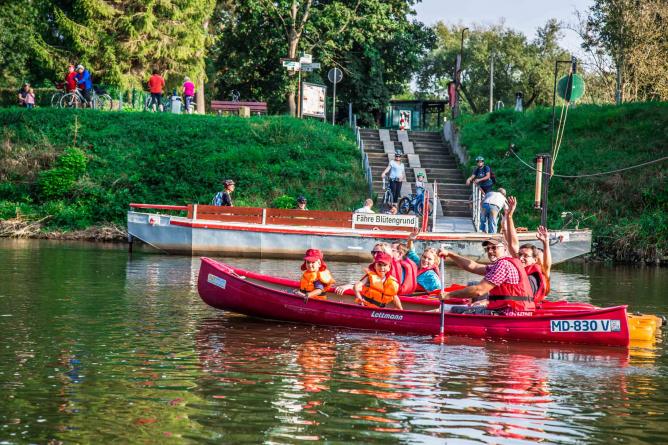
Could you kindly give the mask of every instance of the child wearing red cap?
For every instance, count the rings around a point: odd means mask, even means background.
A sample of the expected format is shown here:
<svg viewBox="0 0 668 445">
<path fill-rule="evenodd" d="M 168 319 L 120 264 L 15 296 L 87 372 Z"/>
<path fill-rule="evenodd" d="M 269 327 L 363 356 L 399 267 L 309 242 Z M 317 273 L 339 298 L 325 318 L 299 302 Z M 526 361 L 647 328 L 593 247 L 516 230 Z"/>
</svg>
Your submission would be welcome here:
<svg viewBox="0 0 668 445">
<path fill-rule="evenodd" d="M 367 273 L 361 280 L 354 285 L 354 289 L 357 302 L 368 307 L 375 307 L 384 308 L 388 303 L 392 302 L 396 308 L 403 310 L 402 304 L 398 297 L 399 283 L 395 277 L 390 274 L 392 259 L 391 255 L 381 251 L 374 256 L 374 263 L 371 264 Z"/>
<path fill-rule="evenodd" d="M 325 292 L 335 281 L 323 260 L 323 255 L 321 251 L 317 249 L 308 249 L 305 254 L 304 258 L 304 262 L 301 267 L 303 273 L 300 282 L 300 289 L 294 291 L 294 293 L 305 298 L 312 298 L 326 300 Z"/>
</svg>

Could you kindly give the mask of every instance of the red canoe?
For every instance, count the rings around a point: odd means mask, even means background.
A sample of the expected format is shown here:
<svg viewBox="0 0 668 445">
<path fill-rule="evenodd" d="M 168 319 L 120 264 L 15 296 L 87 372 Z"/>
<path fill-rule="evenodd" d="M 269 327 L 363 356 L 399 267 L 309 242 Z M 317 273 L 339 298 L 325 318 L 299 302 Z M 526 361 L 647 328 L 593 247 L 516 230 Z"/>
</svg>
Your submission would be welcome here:
<svg viewBox="0 0 668 445">
<path fill-rule="evenodd" d="M 438 334 L 440 327 L 440 314 L 430 305 L 403 298 L 404 310 L 384 308 L 373 309 L 354 304 L 352 297 L 347 295 L 340 296 L 330 293 L 327 300 L 305 299 L 292 293 L 296 285 L 295 281 L 272 277 L 232 267 L 203 257 L 198 279 L 198 291 L 203 301 L 214 308 L 265 319 L 400 333 L 433 335 Z M 535 341 L 620 346 L 628 346 L 630 341 L 626 305 L 606 308 L 566 310 L 562 308 L 537 310 L 533 316 L 521 317 L 452 314 L 445 313 L 445 334 L 484 338 L 496 338 Z"/>
</svg>

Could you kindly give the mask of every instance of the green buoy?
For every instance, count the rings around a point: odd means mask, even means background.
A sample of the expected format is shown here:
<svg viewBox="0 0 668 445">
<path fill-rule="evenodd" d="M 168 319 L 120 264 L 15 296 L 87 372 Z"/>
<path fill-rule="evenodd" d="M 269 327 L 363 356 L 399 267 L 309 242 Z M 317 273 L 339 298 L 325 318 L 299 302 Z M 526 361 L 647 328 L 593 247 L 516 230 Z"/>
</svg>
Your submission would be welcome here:
<svg viewBox="0 0 668 445">
<path fill-rule="evenodd" d="M 585 89 L 585 84 L 584 80 L 582 76 L 578 74 L 574 74 L 572 77 L 572 84 L 569 89 L 569 75 L 563 77 L 558 81 L 557 88 L 557 92 L 560 97 L 565 100 L 573 102 L 578 100 L 584 95 Z"/>
</svg>

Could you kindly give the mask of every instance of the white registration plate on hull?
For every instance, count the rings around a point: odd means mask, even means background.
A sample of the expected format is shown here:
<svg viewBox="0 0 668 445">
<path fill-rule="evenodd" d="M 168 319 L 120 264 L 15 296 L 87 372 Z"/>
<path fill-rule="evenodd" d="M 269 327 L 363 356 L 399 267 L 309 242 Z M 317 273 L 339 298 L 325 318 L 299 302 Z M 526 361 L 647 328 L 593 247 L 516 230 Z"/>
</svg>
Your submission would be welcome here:
<svg viewBox="0 0 668 445">
<path fill-rule="evenodd" d="M 597 332 L 621 332 L 621 320 L 601 319 L 593 319 L 591 320 L 550 320 L 550 332 L 576 332 L 580 333 Z"/>
</svg>

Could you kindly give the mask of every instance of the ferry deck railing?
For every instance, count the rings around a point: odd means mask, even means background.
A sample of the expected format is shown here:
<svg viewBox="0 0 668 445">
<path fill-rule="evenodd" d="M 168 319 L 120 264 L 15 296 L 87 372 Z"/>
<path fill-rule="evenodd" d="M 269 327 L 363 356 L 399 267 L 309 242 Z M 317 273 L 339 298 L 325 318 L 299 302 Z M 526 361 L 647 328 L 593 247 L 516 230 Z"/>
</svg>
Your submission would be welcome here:
<svg viewBox="0 0 668 445">
<path fill-rule="evenodd" d="M 131 210 L 145 209 L 149 211 L 158 211 L 162 214 L 166 211 L 188 212 L 184 219 L 172 219 L 168 224 L 189 226 L 198 224 L 206 227 L 211 223 L 225 223 L 265 225 L 340 228 L 391 231 L 409 231 L 420 222 L 416 215 L 383 215 L 379 214 L 367 215 L 358 214 L 356 219 L 353 212 L 323 211 L 311 210 L 241 207 L 231 207 L 196 204 L 190 204 L 186 206 L 176 206 L 130 203 Z M 397 219 L 405 221 L 399 225 Z"/>
</svg>

